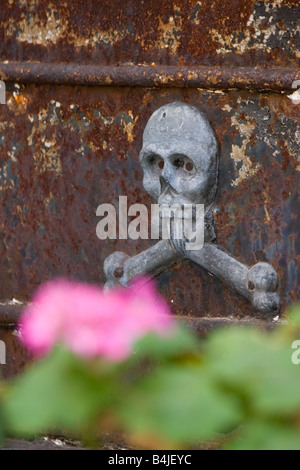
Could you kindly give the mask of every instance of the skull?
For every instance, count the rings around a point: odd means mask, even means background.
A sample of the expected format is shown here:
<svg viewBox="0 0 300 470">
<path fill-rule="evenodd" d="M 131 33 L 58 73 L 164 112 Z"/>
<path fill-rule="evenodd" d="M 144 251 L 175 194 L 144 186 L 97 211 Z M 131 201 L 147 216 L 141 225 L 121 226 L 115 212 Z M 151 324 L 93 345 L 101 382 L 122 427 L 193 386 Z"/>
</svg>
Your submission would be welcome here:
<svg viewBox="0 0 300 470">
<path fill-rule="evenodd" d="M 174 102 L 161 107 L 152 114 L 145 128 L 143 136 L 143 146 L 139 156 L 144 175 L 143 184 L 146 191 L 160 204 L 165 204 L 169 205 L 202 204 L 207 208 L 213 203 L 216 190 L 218 165 L 216 137 L 209 123 L 203 114 L 197 109 L 187 104 Z"/>
</svg>

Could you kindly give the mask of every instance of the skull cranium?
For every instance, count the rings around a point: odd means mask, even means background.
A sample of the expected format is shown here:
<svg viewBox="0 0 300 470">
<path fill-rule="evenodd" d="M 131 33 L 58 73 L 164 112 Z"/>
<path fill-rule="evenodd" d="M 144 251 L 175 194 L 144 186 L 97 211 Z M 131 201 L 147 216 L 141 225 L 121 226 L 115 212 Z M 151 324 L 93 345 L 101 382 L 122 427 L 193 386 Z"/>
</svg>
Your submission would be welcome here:
<svg viewBox="0 0 300 470">
<path fill-rule="evenodd" d="M 197 109 L 187 104 L 174 102 L 161 107 L 152 114 L 145 128 L 143 136 L 143 145 L 140 155 L 140 160 L 144 174 L 143 183 L 145 190 L 160 204 L 181 204 L 204 204 L 207 209 L 213 202 L 216 190 L 218 165 L 216 137 L 209 123 L 203 114 Z"/>
</svg>

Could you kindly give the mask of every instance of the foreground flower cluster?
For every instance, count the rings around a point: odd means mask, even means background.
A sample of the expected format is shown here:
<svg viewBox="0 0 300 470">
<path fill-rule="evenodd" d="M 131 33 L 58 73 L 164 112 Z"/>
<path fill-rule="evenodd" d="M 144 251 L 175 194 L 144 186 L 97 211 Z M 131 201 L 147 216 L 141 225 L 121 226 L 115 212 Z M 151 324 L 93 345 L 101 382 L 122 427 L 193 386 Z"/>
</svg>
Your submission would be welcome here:
<svg viewBox="0 0 300 470">
<path fill-rule="evenodd" d="M 102 356 L 110 361 L 120 361 L 125 359 L 131 354 L 134 342 L 148 333 L 155 332 L 161 335 L 167 334 L 173 324 L 169 309 L 165 301 L 158 297 L 152 282 L 143 280 L 138 280 L 127 289 L 119 289 L 106 293 L 100 287 L 63 280 L 49 282 L 40 287 L 33 299 L 32 303 L 25 312 L 21 322 L 21 333 L 25 344 L 34 354 L 46 354 L 53 348 L 56 343 L 61 343 L 74 353 L 87 358 Z"/>
<path fill-rule="evenodd" d="M 300 450 L 300 376 L 298 366 L 291 360 L 295 352 L 292 345 L 300 336 L 300 307 L 290 312 L 289 321 L 270 332 L 243 326 L 221 328 L 210 332 L 203 341 L 179 321 L 176 326 L 164 301 L 158 297 L 153 284 L 141 280 L 128 289 L 115 290 L 106 294 L 97 287 L 60 280 L 47 283 L 39 289 L 22 320 L 22 331 L 25 344 L 35 353 L 51 353 L 28 366 L 25 372 L 10 384 L 0 388 L 0 436 L 33 437 L 39 435 L 59 433 L 83 441 L 91 449 L 102 435 L 123 433 L 136 448 L 149 449 L 190 449 L 198 442 L 223 448 L 245 450 Z M 60 342 L 64 347 L 53 347 Z"/>
</svg>

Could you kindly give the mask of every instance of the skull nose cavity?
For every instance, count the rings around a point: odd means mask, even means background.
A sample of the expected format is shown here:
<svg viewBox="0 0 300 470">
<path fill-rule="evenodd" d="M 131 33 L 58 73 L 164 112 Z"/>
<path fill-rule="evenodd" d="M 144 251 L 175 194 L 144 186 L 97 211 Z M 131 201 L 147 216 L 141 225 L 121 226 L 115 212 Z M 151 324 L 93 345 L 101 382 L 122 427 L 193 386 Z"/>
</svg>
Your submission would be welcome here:
<svg viewBox="0 0 300 470">
<path fill-rule="evenodd" d="M 162 193 L 166 190 L 169 185 L 165 178 L 162 176 L 160 176 L 161 194 Z"/>
</svg>

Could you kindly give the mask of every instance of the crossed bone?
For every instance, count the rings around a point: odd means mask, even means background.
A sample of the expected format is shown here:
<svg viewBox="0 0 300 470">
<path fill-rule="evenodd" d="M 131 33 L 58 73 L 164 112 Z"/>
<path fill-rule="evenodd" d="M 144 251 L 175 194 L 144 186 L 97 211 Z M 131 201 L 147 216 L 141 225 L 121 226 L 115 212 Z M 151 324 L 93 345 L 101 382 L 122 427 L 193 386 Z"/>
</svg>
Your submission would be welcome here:
<svg viewBox="0 0 300 470">
<path fill-rule="evenodd" d="M 213 243 L 205 243 L 202 249 L 193 251 L 186 252 L 186 257 L 195 262 L 212 274 L 228 284 L 249 300 L 256 309 L 263 313 L 271 313 L 276 314 L 279 310 L 280 305 L 279 298 L 276 292 L 278 281 L 277 274 L 273 267 L 267 263 L 261 262 L 256 264 L 250 268 L 230 256 Z M 107 279 L 106 288 L 111 288 L 119 284 L 126 286 L 136 277 L 147 274 L 157 275 L 184 257 L 177 251 L 171 240 L 161 240 L 153 246 L 137 255 L 130 257 L 123 252 L 115 252 L 107 258 L 104 263 L 104 271 Z"/>
<path fill-rule="evenodd" d="M 214 134 L 206 118 L 196 109 L 182 103 L 172 103 L 158 109 L 151 117 L 144 131 L 143 147 L 140 158 L 144 173 L 143 187 L 160 203 L 178 202 L 183 205 L 187 203 L 201 203 L 210 209 L 206 212 L 205 242 L 200 250 L 186 250 L 182 242 L 176 241 L 172 235 L 170 239 L 158 241 L 155 245 L 135 256 L 129 257 L 125 252 L 116 252 L 107 257 L 104 263 L 104 270 L 107 280 L 105 287 L 109 289 L 117 285 L 127 286 L 135 278 L 146 274 L 155 276 L 183 258 L 187 258 L 196 263 L 226 283 L 248 299 L 259 312 L 277 314 L 280 308 L 280 300 L 276 291 L 278 287 L 278 275 L 269 263 L 259 262 L 250 268 L 224 252 L 214 242 L 214 229 L 212 223 L 211 209 L 217 182 L 217 148 Z"/>
</svg>

